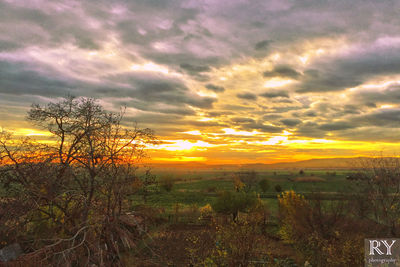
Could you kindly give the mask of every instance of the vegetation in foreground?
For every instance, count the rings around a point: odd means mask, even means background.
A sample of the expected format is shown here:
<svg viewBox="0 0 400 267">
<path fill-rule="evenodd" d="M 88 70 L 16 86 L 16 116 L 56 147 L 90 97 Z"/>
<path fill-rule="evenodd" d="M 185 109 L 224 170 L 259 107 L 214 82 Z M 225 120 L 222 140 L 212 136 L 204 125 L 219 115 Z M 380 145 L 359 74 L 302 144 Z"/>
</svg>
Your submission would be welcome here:
<svg viewBox="0 0 400 267">
<path fill-rule="evenodd" d="M 18 244 L 24 252 L 16 259 L 8 259 L 5 266 L 260 266 L 363 266 L 363 238 L 373 236 L 398 237 L 400 229 L 399 224 L 400 162 L 398 158 L 376 158 L 363 160 L 354 172 L 310 170 L 266 171 L 243 170 L 237 171 L 224 170 L 198 171 L 194 170 L 179 174 L 137 169 L 145 144 L 156 142 L 151 130 L 134 128 L 127 130 L 121 126 L 123 114 L 107 113 L 91 99 L 82 98 L 71 98 L 44 106 L 33 106 L 28 115 L 29 120 L 50 131 L 55 141 L 46 145 L 27 139 L 18 141 L 5 131 L 0 135 L 0 187 L 3 191 L 0 206 L 0 248 Z"/>
</svg>

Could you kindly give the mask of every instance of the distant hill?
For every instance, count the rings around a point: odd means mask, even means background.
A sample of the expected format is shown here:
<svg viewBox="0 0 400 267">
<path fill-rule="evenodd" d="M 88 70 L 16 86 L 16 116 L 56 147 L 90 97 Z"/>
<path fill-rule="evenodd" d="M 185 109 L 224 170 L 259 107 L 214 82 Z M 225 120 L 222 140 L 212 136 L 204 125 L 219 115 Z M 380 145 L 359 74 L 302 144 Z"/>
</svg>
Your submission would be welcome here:
<svg viewBox="0 0 400 267">
<path fill-rule="evenodd" d="M 328 169 L 330 168 L 335 169 L 339 168 L 348 169 L 354 167 L 354 163 L 361 158 L 326 158 L 324 159 L 313 159 L 301 161 L 291 162 L 285 162 L 269 164 L 246 164 L 246 167 L 252 167 L 256 169 L 260 169 L 264 168 L 269 169 L 277 169 L 300 168 L 317 168 Z"/>
<path fill-rule="evenodd" d="M 367 159 L 358 157 L 359 158 L 333 158 L 313 159 L 301 161 L 291 162 L 284 162 L 268 164 L 259 163 L 251 164 L 210 164 L 199 162 L 187 162 L 155 163 L 147 164 L 150 166 L 161 169 L 240 169 L 242 168 L 259 170 L 266 169 L 282 169 L 301 168 L 308 169 L 306 168 L 321 169 L 349 169 L 354 167 L 354 163 L 361 159 Z"/>
</svg>

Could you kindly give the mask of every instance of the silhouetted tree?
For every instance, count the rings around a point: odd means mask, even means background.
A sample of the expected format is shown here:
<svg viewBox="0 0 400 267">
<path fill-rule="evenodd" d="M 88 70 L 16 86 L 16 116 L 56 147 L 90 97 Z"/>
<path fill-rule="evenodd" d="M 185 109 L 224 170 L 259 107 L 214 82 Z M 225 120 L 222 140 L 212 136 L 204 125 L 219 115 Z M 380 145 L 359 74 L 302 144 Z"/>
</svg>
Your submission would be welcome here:
<svg viewBox="0 0 400 267">
<path fill-rule="evenodd" d="M 13 217 L 0 215 L 1 224 L 17 223 L 13 230 L 3 229 L 11 233 L 17 233 L 8 241 L 17 241 L 24 238 L 36 240 L 30 244 L 36 255 L 43 253 L 49 264 L 82 265 L 98 265 L 118 262 L 121 248 L 132 246 L 135 234 L 131 226 L 127 226 L 123 218 L 129 205 L 128 196 L 138 191 L 137 162 L 143 157 L 146 144 L 154 142 L 154 135 L 150 129 L 124 128 L 121 124 L 124 113 L 113 113 L 105 111 L 93 98 L 69 98 L 42 106 L 33 104 L 28 114 L 28 120 L 49 131 L 50 138 L 49 142 L 37 142 L 28 138 L 17 140 L 8 133 L 2 132 L 0 138 L 0 158 L 2 167 L 0 171 L 0 187 L 4 187 L 11 198 L 5 205 L 9 207 L 8 211 Z M 12 207 L 19 206 L 18 211 Z"/>
</svg>

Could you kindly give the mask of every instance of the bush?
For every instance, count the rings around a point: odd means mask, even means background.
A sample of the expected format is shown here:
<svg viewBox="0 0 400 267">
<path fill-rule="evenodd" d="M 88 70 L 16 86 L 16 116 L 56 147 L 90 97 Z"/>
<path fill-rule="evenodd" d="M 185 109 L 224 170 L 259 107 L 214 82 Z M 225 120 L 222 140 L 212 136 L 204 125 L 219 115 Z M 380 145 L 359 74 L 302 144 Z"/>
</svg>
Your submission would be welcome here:
<svg viewBox="0 0 400 267">
<path fill-rule="evenodd" d="M 270 185 L 269 180 L 268 180 L 264 178 L 265 179 L 262 179 L 259 183 L 259 185 L 263 193 L 265 193 L 270 187 Z"/>
<path fill-rule="evenodd" d="M 247 192 L 251 191 L 251 190 L 257 183 L 257 179 L 258 173 L 253 170 L 249 171 L 242 171 L 235 173 L 237 179 L 238 179 L 242 182 L 243 186 L 241 189 L 243 189 Z"/>
<path fill-rule="evenodd" d="M 205 191 L 209 193 L 214 192 L 216 192 L 217 189 L 216 186 L 208 186 Z"/>
<path fill-rule="evenodd" d="M 257 198 L 255 194 L 241 192 L 233 193 L 229 191 L 224 191 L 218 196 L 216 200 L 212 205 L 213 210 L 219 213 L 228 215 L 232 215 L 232 219 L 236 222 L 239 212 L 244 212 L 254 206 L 257 202 Z"/>
<path fill-rule="evenodd" d="M 301 195 L 297 194 L 293 191 L 288 191 L 281 194 L 278 198 L 279 202 L 280 236 L 285 242 L 293 245 L 302 255 L 306 259 L 314 266 L 362 266 L 363 262 L 363 243 L 362 241 L 366 234 L 371 234 L 371 230 L 366 229 L 377 228 L 367 223 L 357 221 L 352 218 L 345 218 L 343 210 L 343 206 L 333 202 L 323 205 L 320 199 L 316 199 L 308 201 Z"/>
<path fill-rule="evenodd" d="M 237 177 L 235 177 L 234 180 L 234 187 L 236 192 L 238 192 L 242 190 L 245 186 L 245 184 Z"/>
<path fill-rule="evenodd" d="M 164 176 L 160 178 L 160 185 L 164 190 L 168 192 L 172 191 L 173 187 L 175 183 L 173 177 L 168 175 L 169 176 Z"/>
<path fill-rule="evenodd" d="M 276 186 L 275 184 L 275 188 L 274 186 L 276 192 L 280 193 L 281 191 L 282 193 L 282 188 L 278 183 Z"/>
</svg>

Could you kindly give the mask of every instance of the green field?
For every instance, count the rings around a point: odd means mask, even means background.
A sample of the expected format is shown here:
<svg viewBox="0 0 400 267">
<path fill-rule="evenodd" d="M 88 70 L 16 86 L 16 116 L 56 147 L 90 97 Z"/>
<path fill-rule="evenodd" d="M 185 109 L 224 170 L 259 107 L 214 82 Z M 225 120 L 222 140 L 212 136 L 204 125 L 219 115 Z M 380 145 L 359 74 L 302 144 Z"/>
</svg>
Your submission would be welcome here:
<svg viewBox="0 0 400 267">
<path fill-rule="evenodd" d="M 157 208 L 161 207 L 168 211 L 172 211 L 177 204 L 183 207 L 189 207 L 194 206 L 201 207 L 214 201 L 220 191 L 235 191 L 234 182 L 235 172 L 216 170 L 209 170 L 166 172 L 155 170 L 154 173 L 158 179 L 164 176 L 170 176 L 174 181 L 174 185 L 171 191 L 169 192 L 154 186 L 147 198 L 146 204 Z M 346 170 L 305 170 L 303 175 L 299 174 L 299 170 L 294 171 L 288 170 L 275 170 L 270 171 L 258 171 L 256 181 L 250 190 L 258 194 L 264 203 L 265 202 L 273 214 L 277 211 L 277 201 L 276 196 L 280 193 L 275 190 L 276 185 L 280 185 L 283 191 L 293 190 L 297 193 L 304 194 L 306 197 L 314 193 L 319 193 L 324 198 L 329 199 L 334 195 L 338 193 L 351 193 L 352 187 L 350 183 L 346 178 L 350 172 Z M 257 182 L 265 178 L 269 181 L 269 188 L 264 194 Z M 140 195 L 135 195 L 132 199 L 134 205 L 145 203 Z"/>
</svg>

